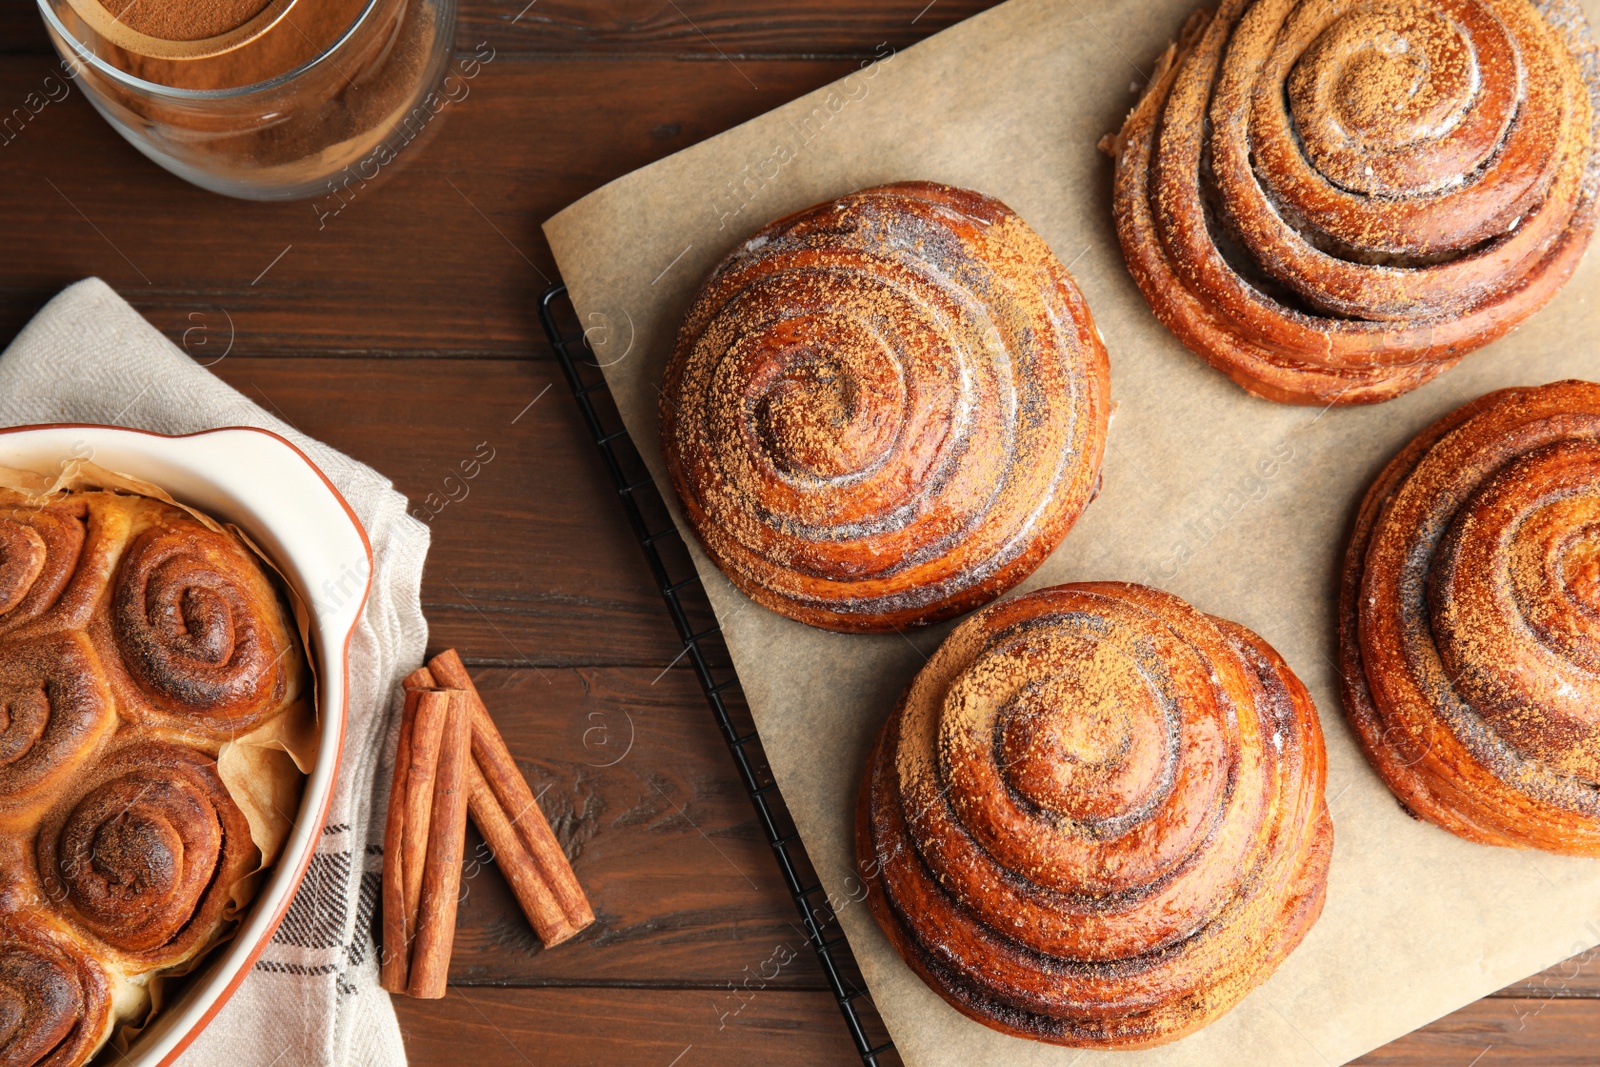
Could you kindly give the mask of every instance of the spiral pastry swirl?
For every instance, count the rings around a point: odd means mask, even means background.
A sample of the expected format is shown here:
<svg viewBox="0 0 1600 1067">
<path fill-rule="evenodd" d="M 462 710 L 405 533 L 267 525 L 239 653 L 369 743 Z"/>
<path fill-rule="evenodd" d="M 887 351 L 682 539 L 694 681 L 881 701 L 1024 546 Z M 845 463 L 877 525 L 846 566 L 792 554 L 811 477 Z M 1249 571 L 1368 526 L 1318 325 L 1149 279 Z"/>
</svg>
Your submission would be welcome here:
<svg viewBox="0 0 1600 1067">
<path fill-rule="evenodd" d="M 0 917 L 0 1067 L 73 1067 L 85 1061 L 107 1036 L 113 1023 L 111 982 L 100 966 L 80 953 L 72 939 L 33 916 L 12 915 Z"/>
<path fill-rule="evenodd" d="M 90 536 L 91 521 L 97 523 L 86 500 L 79 498 L 62 503 L 24 507 L 0 507 L 0 634 L 31 634 L 56 629 L 75 620 L 51 619 L 63 613 L 80 614 L 95 591 L 96 580 L 104 566 L 95 557 L 103 557 L 105 552 L 94 550 L 104 538 Z"/>
<path fill-rule="evenodd" d="M 858 809 L 857 846 L 875 917 L 908 964 L 955 1008 L 998 1031 L 1064 1045 L 1123 1049 L 1160 1044 L 1197 1029 L 1226 1011 L 1282 963 L 1321 913 L 1332 834 L 1324 800 L 1325 756 L 1317 713 L 1306 690 L 1270 646 L 1241 626 L 1204 615 L 1170 594 L 1128 583 L 1089 583 L 1048 588 L 989 607 L 958 627 L 907 689 L 870 756 Z"/>
<path fill-rule="evenodd" d="M 242 553 L 233 538 L 190 521 L 173 521 L 151 527 L 137 536 L 126 550 L 110 596 L 110 627 L 122 662 L 142 693 L 163 714 L 177 718 L 184 726 L 219 732 L 244 731 L 281 708 L 300 669 L 291 625 L 260 567 Z"/>
<path fill-rule="evenodd" d="M 1600 168 L 1595 149 L 1600 115 L 1600 56 L 1575 0 L 1326 0 L 1222 0 L 1214 16 L 1199 11 L 1163 60 L 1148 90 L 1110 146 L 1116 157 L 1114 210 L 1125 258 L 1154 312 L 1181 340 L 1252 393 L 1289 403 L 1370 403 L 1410 391 L 1527 319 L 1561 287 L 1582 257 L 1594 227 Z"/>
<path fill-rule="evenodd" d="M 88 775 L 86 787 L 42 822 L 38 843 L 39 867 L 45 894 L 64 914 L 128 960 L 142 965 L 170 966 L 204 949 L 218 930 L 234 884 L 253 870 L 259 857 L 247 821 L 219 777 L 214 761 L 204 753 L 160 741 L 140 741 L 115 751 Z"/>
<path fill-rule="evenodd" d="M 946 618 L 991 599 L 1030 573 L 1056 546 L 1097 489 L 1109 410 L 1108 361 L 1087 308 L 1068 274 L 1037 234 L 1001 203 L 970 191 L 920 181 L 869 189 L 779 220 L 758 231 L 719 265 L 692 304 L 666 373 L 661 410 L 663 453 L 686 516 L 708 554 L 736 586 L 773 611 L 828 629 L 879 631 Z"/>
<path fill-rule="evenodd" d="M 93 646 L 83 634 L 65 633 L 49 637 L 9 642 L 0 648 L 0 816 L 17 809 L 71 780 L 115 728 L 117 716 Z"/>
<path fill-rule="evenodd" d="M 1439 420 L 1393 459 L 1366 494 L 1349 548 L 1342 591 L 1340 639 L 1346 713 L 1373 764 L 1410 812 L 1472 841 L 1582 855 L 1600 854 L 1600 384 L 1569 381 L 1490 393 Z"/>
<path fill-rule="evenodd" d="M 48 554 L 45 540 L 36 527 L 0 517 L 0 616 L 9 616 L 33 593 L 43 575 Z"/>
</svg>

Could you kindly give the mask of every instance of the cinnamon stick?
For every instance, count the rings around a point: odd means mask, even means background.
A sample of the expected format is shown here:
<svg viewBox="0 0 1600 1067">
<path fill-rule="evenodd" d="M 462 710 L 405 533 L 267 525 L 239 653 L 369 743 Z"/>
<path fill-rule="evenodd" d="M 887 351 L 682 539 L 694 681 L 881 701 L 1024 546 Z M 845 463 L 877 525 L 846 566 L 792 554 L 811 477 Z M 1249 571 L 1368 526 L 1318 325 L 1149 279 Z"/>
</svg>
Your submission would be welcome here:
<svg viewBox="0 0 1600 1067">
<path fill-rule="evenodd" d="M 492 852 L 494 860 L 545 947 L 549 947 L 571 938 L 581 929 L 570 922 L 545 881 L 538 865 L 527 851 L 474 760 L 468 769 L 471 786 L 469 798 L 469 813 Z"/>
<path fill-rule="evenodd" d="M 404 909 L 410 940 L 415 938 L 430 837 L 437 769 L 450 701 L 448 693 L 436 690 L 418 691 L 411 737 L 403 837 L 401 848 L 401 868 L 404 878 Z"/>
<path fill-rule="evenodd" d="M 464 692 L 449 692 L 434 783 L 416 935 L 414 939 L 407 992 L 413 997 L 437 999 L 445 995 L 456 921 L 467 818 L 472 727 L 471 703 Z"/>
<path fill-rule="evenodd" d="M 547 947 L 566 939 L 594 922 L 594 914 L 564 852 L 544 816 L 457 653 L 452 648 L 434 657 L 427 666 L 436 683 L 465 691 L 472 710 L 472 751 L 480 771 L 539 871 L 544 882 L 566 918 L 570 930 L 540 930 L 533 914 L 528 916 Z"/>
<path fill-rule="evenodd" d="M 458 655 L 450 649 L 405 679 L 407 688 L 447 685 L 467 691 L 473 705 L 473 758 L 486 789 L 474 792 L 470 809 L 473 820 L 489 844 L 525 914 L 546 948 L 569 939 L 593 922 L 593 912 L 561 848 L 501 737 Z M 501 833 L 502 826 L 513 829 L 509 840 Z"/>
<path fill-rule="evenodd" d="M 416 707 L 421 698 L 419 693 L 407 692 L 394 767 L 384 839 L 384 865 L 382 874 L 383 952 L 380 965 L 380 986 L 389 992 L 404 992 L 408 983 L 411 914 L 406 911 L 402 853 L 412 732 L 414 725 Z"/>
</svg>

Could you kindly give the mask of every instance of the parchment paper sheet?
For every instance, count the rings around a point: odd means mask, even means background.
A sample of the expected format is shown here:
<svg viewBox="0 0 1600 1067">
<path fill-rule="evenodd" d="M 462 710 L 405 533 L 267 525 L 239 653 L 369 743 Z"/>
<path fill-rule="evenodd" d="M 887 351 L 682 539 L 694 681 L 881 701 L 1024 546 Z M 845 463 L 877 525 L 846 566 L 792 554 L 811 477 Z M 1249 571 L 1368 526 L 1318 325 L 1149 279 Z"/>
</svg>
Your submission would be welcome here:
<svg viewBox="0 0 1600 1067">
<path fill-rule="evenodd" d="M 1349 522 L 1367 484 L 1388 457 L 1435 417 L 1492 388 L 1572 377 L 1600 378 L 1600 255 L 1592 253 L 1563 292 L 1526 326 L 1416 393 L 1376 407 L 1320 411 L 1252 399 L 1185 350 L 1153 317 L 1124 269 L 1109 213 L 1111 163 L 1094 147 L 1136 101 L 1134 90 L 1191 9 L 1191 0 L 1014 0 L 897 54 L 884 45 L 878 63 L 778 110 L 610 184 L 547 222 L 545 230 L 628 427 L 670 501 L 657 447 L 657 388 L 679 322 L 697 286 L 733 244 L 770 219 L 861 187 L 894 180 L 931 179 L 974 188 L 1002 199 L 1044 235 L 1083 289 L 1111 353 L 1114 417 L 1101 492 L 1061 547 L 1022 589 L 1074 580 L 1123 579 L 1153 583 L 1266 636 L 1312 690 L 1326 730 L 1336 845 L 1326 912 L 1300 949 L 1234 1011 L 1197 1035 L 1147 1053 L 1080 1053 L 1002 1036 L 950 1010 L 900 962 L 863 907 L 852 855 L 852 812 L 866 751 L 897 696 L 949 625 L 904 636 L 838 636 L 797 625 L 750 603 L 696 554 L 775 773 L 894 1039 L 911 1065 L 1336 1065 L 1600 941 L 1600 863 L 1473 845 L 1406 816 L 1360 755 L 1342 718 L 1334 663 L 1336 582 Z M 1600 0 L 1584 0 L 1590 19 L 1600 24 Z M 729 93 L 744 84 L 730 68 Z M 741 64 L 758 81 L 760 63 Z"/>
</svg>

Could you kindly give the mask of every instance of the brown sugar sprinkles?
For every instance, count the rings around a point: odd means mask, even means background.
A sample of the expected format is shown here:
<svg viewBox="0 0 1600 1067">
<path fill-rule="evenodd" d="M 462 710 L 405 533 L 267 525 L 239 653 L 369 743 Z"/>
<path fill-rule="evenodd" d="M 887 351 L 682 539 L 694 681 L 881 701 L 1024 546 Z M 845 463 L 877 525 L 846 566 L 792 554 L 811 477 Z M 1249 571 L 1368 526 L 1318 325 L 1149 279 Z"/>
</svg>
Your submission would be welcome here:
<svg viewBox="0 0 1600 1067">
<path fill-rule="evenodd" d="M 1379 402 L 1412 390 L 1526 320 L 1562 287 L 1589 246 L 1600 185 L 1595 133 L 1600 110 L 1600 66 L 1590 28 L 1576 4 L 1503 0 L 1388 5 L 1290 0 L 1227 0 L 1190 18 L 1121 131 L 1103 144 L 1116 158 L 1114 212 L 1128 267 L 1158 318 L 1186 345 L 1253 394 L 1282 402 L 1323 405 Z"/>
<path fill-rule="evenodd" d="M 1582 856 L 1600 856 L 1600 727 L 1595 722 L 1596 663 L 1600 656 L 1600 542 L 1596 536 L 1600 494 L 1600 384 L 1570 379 L 1541 386 L 1500 390 L 1463 405 L 1424 430 L 1378 475 L 1361 505 L 1347 553 L 1341 599 L 1339 640 L 1346 715 L 1370 761 L 1409 812 L 1471 841 Z"/>
<path fill-rule="evenodd" d="M 1006 1034 L 1067 1046 L 1112 1049 L 1152 1047 L 1197 1031 L 1232 1008 L 1291 954 L 1322 914 L 1334 833 L 1324 798 L 1326 757 L 1318 714 L 1307 690 L 1267 641 L 1241 625 L 1205 614 L 1169 593 L 1129 583 L 1099 582 L 1050 587 L 994 604 L 959 625 L 906 688 L 867 760 L 857 808 L 857 859 L 873 888 L 867 902 L 889 942 L 931 989 L 964 1015 Z"/>
<path fill-rule="evenodd" d="M 1111 409 L 1108 356 L 1080 290 L 1042 238 L 1003 203 L 976 191 L 930 182 L 909 181 L 866 189 L 771 222 L 738 246 L 707 279 L 683 324 L 661 391 L 662 453 L 689 523 L 709 556 L 736 586 L 765 607 L 810 625 L 843 632 L 881 632 L 943 620 L 987 602 L 1027 577 L 1056 547 L 1097 492 Z"/>
<path fill-rule="evenodd" d="M 438 112 L 455 24 L 455 0 L 116 0 L 48 0 L 45 21 L 57 49 L 110 123 L 142 152 L 181 177 L 218 193 L 257 199 L 289 199 L 324 195 L 372 182 Z"/>
</svg>

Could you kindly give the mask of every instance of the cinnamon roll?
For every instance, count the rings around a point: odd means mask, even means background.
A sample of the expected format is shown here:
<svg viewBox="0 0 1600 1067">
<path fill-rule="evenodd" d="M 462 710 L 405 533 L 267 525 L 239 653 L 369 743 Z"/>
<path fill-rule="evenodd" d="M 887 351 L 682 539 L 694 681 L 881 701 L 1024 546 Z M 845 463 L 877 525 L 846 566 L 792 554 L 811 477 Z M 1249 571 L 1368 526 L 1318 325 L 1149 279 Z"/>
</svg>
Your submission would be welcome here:
<svg viewBox="0 0 1600 1067">
<path fill-rule="evenodd" d="M 283 706 L 299 673 L 292 622 L 258 563 L 240 552 L 237 539 L 180 515 L 165 516 L 136 535 L 127 546 L 109 596 L 109 637 L 138 693 L 128 691 L 130 713 L 170 721 L 181 727 L 222 733 L 246 731 Z"/>
<path fill-rule="evenodd" d="M 775 221 L 748 238 L 717 267 L 690 307 L 666 373 L 660 408 L 664 457 L 687 519 L 707 553 L 737 587 L 768 608 L 812 625 L 837 630 L 880 631 L 943 619 L 988 601 L 1026 576 L 1055 548 L 1097 489 L 1109 412 L 1108 358 L 1080 293 L 1042 239 L 1004 205 L 976 192 L 915 181 L 865 190 Z"/>
<path fill-rule="evenodd" d="M 114 1022 L 112 980 L 95 960 L 84 955 L 72 938 L 37 916 L 0 916 L 0 1065 L 7 1067 L 69 1067 L 86 1062 L 108 1037 Z"/>
<path fill-rule="evenodd" d="M 84 626 L 114 562 L 114 549 L 126 532 L 126 516 L 118 510 L 95 509 L 80 495 L 45 504 L 31 503 L 24 506 L 0 507 L 0 635 L 25 636 Z"/>
<path fill-rule="evenodd" d="M 119 1025 L 144 1025 L 151 1010 L 150 980 L 193 963 L 232 928 L 276 829 L 253 830 L 252 818 L 264 824 L 255 795 L 283 795 L 284 782 L 225 781 L 217 760 L 223 744 L 259 728 L 276 729 L 309 712 L 310 679 L 306 654 L 286 603 L 267 567 L 240 538 L 167 501 L 125 493 L 63 490 L 41 499 L 0 488 L 0 1067 L 78 1067 L 91 1061 Z M 279 761 L 251 775 L 296 775 Z"/>
<path fill-rule="evenodd" d="M 1198 11 L 1161 61 L 1145 95 L 1108 146 L 1116 158 L 1114 211 L 1128 266 L 1155 313 L 1184 343 L 1253 394 L 1293 404 L 1346 404 L 1382 401 L 1415 388 L 1527 319 L 1567 281 L 1590 241 L 1600 186 L 1600 57 L 1580 6 L 1570 0 L 1404 0 L 1375 4 L 1341 0 L 1222 0 L 1214 14 Z"/>
<path fill-rule="evenodd" d="M 1437 421 L 1392 460 L 1366 494 L 1348 549 L 1340 608 L 1340 647 L 1345 711 L 1369 759 L 1409 812 L 1473 841 L 1580 855 L 1600 855 L 1600 584 L 1600 384 L 1566 381 L 1487 394 Z"/>
<path fill-rule="evenodd" d="M 1134 1048 L 1161 1044 L 1198 1029 L 1228 1010 L 1279 966 L 1321 914 L 1332 838 L 1324 797 L 1325 755 L 1316 709 L 1303 685 L 1261 637 L 1152 588 L 1122 583 L 1085 583 L 1049 588 L 991 606 L 958 626 L 907 689 L 869 757 L 856 818 L 858 855 L 875 917 L 906 963 L 952 1006 L 981 1023 L 1010 1034 L 1073 1047 Z"/>
<path fill-rule="evenodd" d="M 114 705 L 94 649 L 83 634 L 65 633 L 43 638 L 9 642 L 0 647 L 0 820 L 21 809 L 42 793 L 58 790 L 76 775 L 116 727 Z"/>
<path fill-rule="evenodd" d="M 223 785 L 212 758 L 191 748 L 155 741 L 139 741 L 111 754 L 40 824 L 38 858 L 45 895 L 72 922 L 107 945 L 115 954 L 143 965 L 169 967 L 190 957 L 217 935 L 235 883 L 251 872 L 259 858 L 248 822 Z"/>
</svg>

